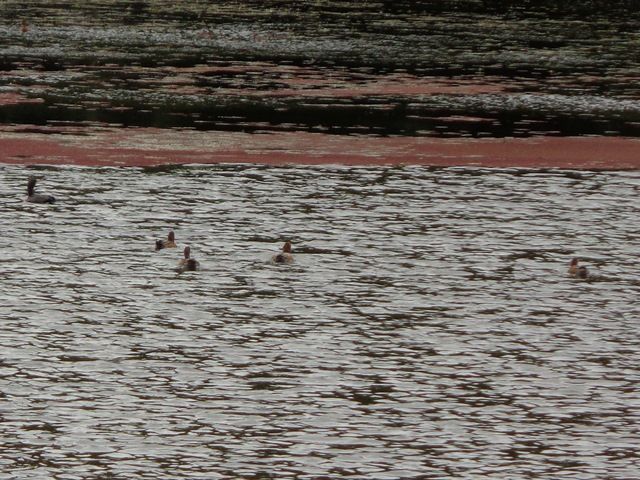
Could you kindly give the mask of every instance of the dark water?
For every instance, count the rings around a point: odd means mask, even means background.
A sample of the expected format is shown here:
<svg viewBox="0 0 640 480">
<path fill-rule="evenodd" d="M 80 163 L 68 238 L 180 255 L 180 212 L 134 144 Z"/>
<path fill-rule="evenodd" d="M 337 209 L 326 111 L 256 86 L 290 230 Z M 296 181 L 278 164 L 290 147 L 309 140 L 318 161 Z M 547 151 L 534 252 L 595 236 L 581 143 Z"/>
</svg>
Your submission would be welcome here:
<svg viewBox="0 0 640 480">
<path fill-rule="evenodd" d="M 640 173 L 396 168 L 264 168 L 253 166 L 193 167 L 161 171 L 105 169 L 32 169 L 4 166 L 0 168 L 0 213 L 2 225 L 0 355 L 0 468 L 3 478 L 37 479 L 280 478 L 353 478 L 632 479 L 640 473 L 638 452 L 640 356 L 637 328 L 640 315 L 637 255 Z M 173 228 L 180 246 L 189 244 L 204 270 L 177 275 L 178 249 L 153 252 L 153 243 Z M 24 190 L 30 173 L 43 177 L 37 188 L 59 198 L 53 207 L 24 203 Z M 566 277 L 566 266 L 577 255 L 600 277 L 587 283 Z M 296 263 L 286 267 L 268 262 L 285 239 L 292 239 Z"/>
<path fill-rule="evenodd" d="M 640 6 L 630 1 L 539 2 L 478 0 L 325 2 L 298 2 L 230 0 L 189 2 L 105 0 L 80 2 L 65 0 L 54 2 L 4 0 L 0 7 L 0 93 L 11 92 L 40 102 L 20 106 L 0 104 L 0 122 L 33 125 L 64 124 L 187 127 L 210 131 L 300 130 L 340 134 L 495 137 L 545 135 L 605 135 L 640 136 L 638 32 L 640 28 Z M 413 91 L 414 84 L 462 86 L 461 91 Z M 385 92 L 379 81 L 397 86 L 393 93 Z M 21 32 L 21 21 L 27 21 L 28 31 Z M 348 92 L 338 98 L 332 88 Z"/>
</svg>

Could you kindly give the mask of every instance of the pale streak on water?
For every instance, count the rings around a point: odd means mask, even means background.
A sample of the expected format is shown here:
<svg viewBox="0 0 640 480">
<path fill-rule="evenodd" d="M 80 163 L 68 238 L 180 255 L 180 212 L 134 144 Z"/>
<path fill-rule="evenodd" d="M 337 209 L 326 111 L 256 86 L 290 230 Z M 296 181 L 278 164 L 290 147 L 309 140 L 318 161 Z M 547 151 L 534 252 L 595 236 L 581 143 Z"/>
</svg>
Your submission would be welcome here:
<svg viewBox="0 0 640 480">
<path fill-rule="evenodd" d="M 133 169 L 97 169 L 0 167 L 0 210 L 2 229 L 0 355 L 0 470 L 6 478 L 33 479 L 285 478 L 432 479 L 628 479 L 639 477 L 640 382 L 638 233 L 640 174 L 405 168 L 290 167 L 268 168 L 245 166 L 196 166 L 156 173 Z M 204 271 L 179 275 L 174 270 L 180 251 L 153 252 L 153 243 L 172 227 L 181 245 L 190 244 Z M 54 207 L 24 203 L 25 178 L 33 173 L 44 177 L 38 188 L 59 198 Z M 575 254 L 601 275 L 599 281 L 583 282 L 566 277 L 566 264 Z M 294 242 L 295 266 L 277 266 L 267 261 L 288 237 Z"/>
</svg>

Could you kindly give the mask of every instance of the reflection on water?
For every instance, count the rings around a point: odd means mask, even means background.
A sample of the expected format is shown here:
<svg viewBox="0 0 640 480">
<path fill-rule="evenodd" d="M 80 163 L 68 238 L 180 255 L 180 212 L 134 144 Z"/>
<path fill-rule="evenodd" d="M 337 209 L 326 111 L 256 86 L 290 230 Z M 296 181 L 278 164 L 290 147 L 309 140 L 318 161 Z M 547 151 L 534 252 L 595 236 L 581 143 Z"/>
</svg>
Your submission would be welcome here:
<svg viewBox="0 0 640 480">
<path fill-rule="evenodd" d="M 0 4 L 0 108 L 0 121 L 33 130 L 33 126 L 92 128 L 115 125 L 224 131 L 307 131 L 355 135 L 400 135 L 412 137 L 518 137 L 594 135 L 640 137 L 640 88 L 637 79 L 640 63 L 637 54 L 640 19 L 638 2 L 622 0 L 579 2 L 510 2 L 487 0 L 390 1 L 368 0 L 353 2 L 327 0 L 285 6 L 283 0 L 230 0 L 179 2 L 167 0 L 142 1 L 124 0 L 77 1 L 3 0 Z M 29 24 L 25 32 L 20 26 L 23 19 Z"/>
<path fill-rule="evenodd" d="M 0 262 L 2 321 L 0 325 L 0 433 L 3 439 L 0 470 L 19 478 L 367 478 L 620 479 L 637 477 L 639 352 L 637 330 L 639 285 L 637 259 L 640 174 L 626 173 L 400 168 L 272 168 L 238 165 L 157 170 L 1 168 L 0 193 L 4 245 Z M 180 247 L 188 243 L 204 270 L 180 275 L 174 271 L 182 248 L 154 252 L 154 239 L 163 238 L 173 227 Z M 59 199 L 53 207 L 24 203 L 27 176 L 42 176 L 38 189 Z M 600 275 L 599 281 L 583 282 L 566 277 L 567 261 L 576 255 Z M 286 239 L 292 239 L 296 264 L 282 266 L 267 261 Z"/>
</svg>

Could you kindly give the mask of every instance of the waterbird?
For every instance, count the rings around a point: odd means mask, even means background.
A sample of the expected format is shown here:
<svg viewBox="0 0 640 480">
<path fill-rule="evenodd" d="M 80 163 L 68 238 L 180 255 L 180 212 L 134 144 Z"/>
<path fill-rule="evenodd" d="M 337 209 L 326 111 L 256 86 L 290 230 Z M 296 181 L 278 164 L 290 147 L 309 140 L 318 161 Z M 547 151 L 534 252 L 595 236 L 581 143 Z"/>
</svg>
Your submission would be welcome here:
<svg viewBox="0 0 640 480">
<path fill-rule="evenodd" d="M 175 234 L 173 230 L 171 230 L 168 234 L 167 239 L 165 240 L 159 240 L 161 239 L 156 240 L 155 246 L 155 250 L 157 251 L 166 248 L 176 248 L 175 238 Z"/>
<path fill-rule="evenodd" d="M 591 277 L 591 276 L 586 266 L 579 266 L 579 258 L 573 258 L 570 263 L 570 265 L 568 270 L 568 274 L 576 278 L 583 279 L 587 279 Z"/>
<path fill-rule="evenodd" d="M 179 261 L 178 267 L 178 271 L 181 273 L 185 271 L 195 271 L 200 269 L 200 265 L 198 261 L 191 257 L 191 250 L 189 246 L 186 246 L 183 252 L 184 258 Z"/>
<path fill-rule="evenodd" d="M 28 181 L 27 190 L 27 197 L 26 201 L 34 203 L 54 203 L 55 199 L 53 196 L 44 194 L 35 194 L 35 188 L 37 180 L 35 176 L 30 176 Z"/>
<path fill-rule="evenodd" d="M 282 249 L 282 252 L 277 254 L 272 257 L 272 262 L 277 263 L 288 264 L 293 263 L 294 259 L 293 260 L 291 241 L 286 241 Z"/>
</svg>

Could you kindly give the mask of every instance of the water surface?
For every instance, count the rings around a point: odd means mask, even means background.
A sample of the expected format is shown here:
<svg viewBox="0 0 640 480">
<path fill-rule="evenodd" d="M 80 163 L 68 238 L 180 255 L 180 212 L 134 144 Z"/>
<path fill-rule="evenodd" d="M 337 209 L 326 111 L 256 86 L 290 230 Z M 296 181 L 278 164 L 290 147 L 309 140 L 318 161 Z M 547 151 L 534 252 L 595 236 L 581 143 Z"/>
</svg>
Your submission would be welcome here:
<svg viewBox="0 0 640 480">
<path fill-rule="evenodd" d="M 637 260 L 640 174 L 554 171 L 317 167 L 219 166 L 155 169 L 117 169 L 0 167 L 0 214 L 4 243 L 0 259 L 2 319 L 0 323 L 0 469 L 7 478 L 103 479 L 211 478 L 356 478 L 629 479 L 640 472 L 638 453 L 638 273 Z M 189 244 L 204 270 L 178 275 L 179 249 L 154 252 L 153 244 L 173 227 L 180 246 Z M 38 189 L 58 197 L 54 206 L 24 203 L 27 176 L 41 176 Z M 595 281 L 577 281 L 566 276 L 566 265 L 576 255 L 599 276 Z M 296 263 L 288 267 L 268 262 L 286 239 L 292 239 Z"/>
<path fill-rule="evenodd" d="M 195 129 L 205 131 L 311 131 L 320 133 L 452 138 L 604 135 L 640 137 L 640 93 L 637 80 L 640 63 L 637 56 L 640 9 L 633 1 L 613 0 L 606 2 L 503 2 L 464 0 L 414 1 L 308 2 L 292 6 L 278 0 L 197 2 L 102 0 L 82 2 L 63 0 L 53 2 L 5 0 L 0 9 L 0 122 L 29 126 L 72 125 L 88 128 L 109 125 Z"/>
</svg>

